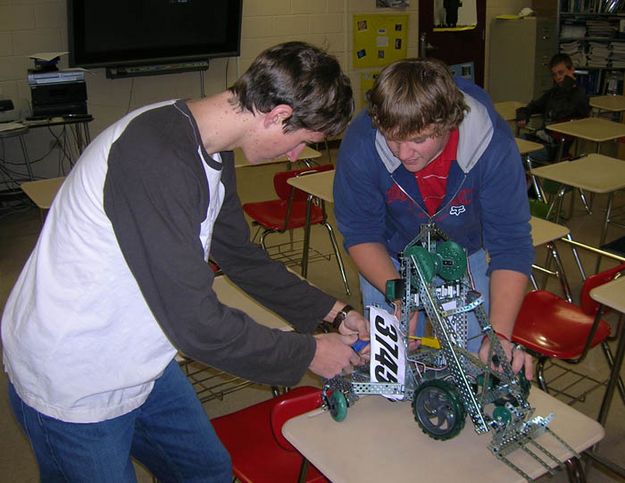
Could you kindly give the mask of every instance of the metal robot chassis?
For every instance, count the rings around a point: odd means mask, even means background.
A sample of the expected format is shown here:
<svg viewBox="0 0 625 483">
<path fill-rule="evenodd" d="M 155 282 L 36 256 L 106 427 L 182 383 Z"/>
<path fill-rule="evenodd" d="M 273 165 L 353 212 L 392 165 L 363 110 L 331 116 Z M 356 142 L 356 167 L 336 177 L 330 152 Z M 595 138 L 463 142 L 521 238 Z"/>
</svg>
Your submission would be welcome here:
<svg viewBox="0 0 625 483">
<path fill-rule="evenodd" d="M 534 416 L 534 410 L 527 401 L 530 385 L 523 375 L 514 373 L 498 338 L 490 324 L 480 293 L 476 291 L 468 275 L 466 254 L 463 248 L 451 240 L 433 224 L 422 225 L 419 234 L 400 255 L 400 279 L 387 282 L 386 295 L 387 300 L 401 300 L 398 338 L 405 348 L 405 380 L 371 380 L 368 366 L 359 368 L 349 377 L 338 376 L 326 381 L 323 388 L 324 404 L 336 421 L 345 419 L 348 408 L 356 402 L 360 395 L 382 395 L 390 398 L 410 400 L 416 422 L 427 435 L 437 440 L 447 440 L 457 435 L 463 429 L 467 413 L 478 435 L 492 430 L 493 436 L 489 448 L 494 455 L 529 481 L 529 475 L 508 457 L 514 450 L 524 451 L 551 473 L 564 463 L 535 441 L 538 436 L 547 433 L 577 458 L 576 451 L 547 427 L 554 416 Z M 467 315 L 470 311 L 474 313 L 481 329 L 479 337 L 487 337 L 490 344 L 487 364 L 467 349 Z M 433 338 L 424 338 L 418 348 L 409 351 L 409 325 L 411 314 L 419 310 L 425 311 Z"/>
</svg>

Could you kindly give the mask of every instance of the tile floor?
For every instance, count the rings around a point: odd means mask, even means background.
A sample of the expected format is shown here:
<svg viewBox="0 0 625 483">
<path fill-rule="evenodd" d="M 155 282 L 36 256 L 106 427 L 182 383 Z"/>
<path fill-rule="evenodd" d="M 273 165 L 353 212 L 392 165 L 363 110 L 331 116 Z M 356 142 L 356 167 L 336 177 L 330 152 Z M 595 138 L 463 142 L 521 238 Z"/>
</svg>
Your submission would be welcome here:
<svg viewBox="0 0 625 483">
<path fill-rule="evenodd" d="M 0 211 L 0 309 L 4 306 L 6 298 L 36 240 L 41 224 L 39 210 L 31 209 L 7 214 Z M 7 406 L 5 374 L 0 370 L 0 482 L 38 482 L 38 472 L 27 441 L 20 431 Z M 357 274 L 349 259 L 345 257 L 352 294 L 349 298 L 344 294 L 342 284 L 334 260 L 315 263 L 309 268 L 309 279 L 323 289 L 355 306 L 360 306 Z M 273 198 L 272 177 L 274 172 L 283 169 L 284 165 L 265 165 L 267 166 L 241 168 L 238 173 L 239 192 L 243 202 Z M 600 447 L 600 452 L 625 466 L 625 406 L 617 395 L 613 402 L 606 430 L 606 436 Z M 226 396 L 222 399 L 204 403 L 209 416 L 217 416 L 270 397 L 270 393 L 265 387 L 253 386 Z M 595 202 L 595 210 L 591 216 L 585 214 L 577 204 L 572 216 L 567 222 L 577 240 L 590 244 L 597 244 L 603 199 L 599 197 Z M 605 362 L 599 351 L 593 351 L 587 359 L 578 369 L 584 373 L 599 378 L 605 378 L 607 372 Z M 576 403 L 575 408 L 591 417 L 596 417 L 599 408 L 602 392 L 601 388 L 588 395 L 584 403 Z M 582 283 L 568 248 L 563 245 L 560 250 L 575 293 Z M 619 481 L 592 467 L 588 474 L 588 482 Z M 327 237 L 321 229 L 313 228 L 313 243 L 317 246 L 323 245 L 324 250 L 328 249 Z M 544 477 L 541 481 L 566 482 L 566 474 L 560 473 L 553 477 Z M 625 231 L 617 228 L 610 228 L 608 240 L 625 235 Z M 151 481 L 149 474 L 141 468 L 137 468 L 138 480 L 147 482 Z M 587 269 L 594 267 L 593 258 L 585 254 L 583 258 Z M 558 284 L 548 280 L 548 288 L 559 294 Z M 319 384 L 318 380 L 310 375 L 302 383 Z M 537 260 L 544 260 L 544 253 L 539 250 Z M 607 267 L 612 262 L 606 261 L 603 266 Z M 623 204 L 625 197 L 620 197 L 619 202 Z"/>
</svg>

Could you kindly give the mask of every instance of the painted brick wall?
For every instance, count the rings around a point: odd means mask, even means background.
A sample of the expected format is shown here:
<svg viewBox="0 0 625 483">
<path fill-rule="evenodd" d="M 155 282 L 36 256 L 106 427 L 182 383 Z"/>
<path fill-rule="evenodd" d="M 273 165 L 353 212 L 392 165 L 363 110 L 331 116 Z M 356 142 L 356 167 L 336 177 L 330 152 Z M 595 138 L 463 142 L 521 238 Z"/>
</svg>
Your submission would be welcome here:
<svg viewBox="0 0 625 483">
<path fill-rule="evenodd" d="M 390 9 L 375 9 L 375 0 L 244 0 L 244 12 L 240 58 L 213 60 L 204 78 L 204 91 L 208 95 L 221 91 L 245 70 L 255 56 L 266 47 L 288 40 L 304 40 L 323 47 L 336 55 L 352 79 L 356 96 L 360 96 L 360 71 L 353 71 L 351 67 L 352 33 L 351 18 L 354 13 L 386 13 Z M 67 45 L 65 0 L 0 0 L 0 97 L 12 99 L 22 115 L 29 112 L 30 92 L 26 82 L 26 72 L 33 62 L 27 57 L 34 52 L 67 51 Z M 105 77 L 104 69 L 94 69 L 87 76 L 89 112 L 96 118 L 91 124 L 92 137 L 132 108 L 165 99 L 197 97 L 202 93 L 199 73 L 192 73 L 110 80 Z M 408 56 L 418 55 L 418 0 L 413 0 L 405 12 L 410 16 L 409 29 Z M 501 13 L 517 13 L 524 5 L 523 0 L 488 0 L 488 18 Z M 49 145 L 49 134 L 33 131 L 27 135 L 31 156 L 34 160 L 45 154 Z M 56 164 L 51 162 L 48 170 L 37 174 L 44 176 L 55 175 Z M 12 156 L 14 147 L 6 143 L 7 156 Z M 63 57 L 62 66 L 67 66 L 67 57 Z M 46 163 L 40 163 L 39 169 L 44 169 Z"/>
</svg>

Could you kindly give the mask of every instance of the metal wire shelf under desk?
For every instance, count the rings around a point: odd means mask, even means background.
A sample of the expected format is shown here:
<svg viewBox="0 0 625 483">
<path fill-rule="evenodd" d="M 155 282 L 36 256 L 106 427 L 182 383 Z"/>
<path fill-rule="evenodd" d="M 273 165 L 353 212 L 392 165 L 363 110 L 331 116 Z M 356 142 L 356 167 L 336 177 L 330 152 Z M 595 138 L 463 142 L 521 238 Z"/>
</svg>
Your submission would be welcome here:
<svg viewBox="0 0 625 483">
<path fill-rule="evenodd" d="M 253 385 L 253 382 L 237 377 L 203 364 L 197 362 L 183 356 L 178 356 L 177 361 L 195 390 L 199 400 L 203 403 L 217 399 L 221 401 L 227 395 Z"/>
<path fill-rule="evenodd" d="M 267 246 L 266 251 L 270 258 L 279 261 L 288 266 L 293 266 L 300 265 L 302 260 L 303 246 L 303 240 L 294 240 L 270 246 Z M 330 261 L 332 257 L 332 253 L 323 253 L 312 247 L 309 247 L 309 263 L 317 262 L 323 260 Z"/>
<path fill-rule="evenodd" d="M 606 385 L 606 380 L 601 381 L 587 374 L 574 370 L 567 363 L 561 363 L 551 360 L 545 366 L 545 377 L 548 381 L 549 394 L 559 399 L 569 405 L 575 404 L 579 402 L 585 402 L 586 398 L 589 394 L 597 389 Z"/>
</svg>

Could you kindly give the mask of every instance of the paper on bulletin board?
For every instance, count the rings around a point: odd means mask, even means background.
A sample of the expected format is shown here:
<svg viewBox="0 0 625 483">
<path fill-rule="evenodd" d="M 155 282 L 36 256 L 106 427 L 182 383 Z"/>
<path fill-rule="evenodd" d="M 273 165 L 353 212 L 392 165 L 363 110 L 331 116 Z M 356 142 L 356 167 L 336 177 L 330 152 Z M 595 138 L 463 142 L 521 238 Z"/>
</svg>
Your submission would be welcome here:
<svg viewBox="0 0 625 483">
<path fill-rule="evenodd" d="M 400 15 L 365 14 L 361 15 L 354 15 L 353 20 L 353 64 L 354 68 L 382 67 L 398 59 L 406 58 L 407 52 L 407 39 L 408 15 Z"/>
<path fill-rule="evenodd" d="M 360 75 L 360 82 L 361 102 L 362 102 L 361 106 L 366 106 L 368 103 L 368 93 L 373 87 L 374 83 L 380 72 L 379 68 L 378 70 L 372 71 L 362 72 Z"/>
</svg>

